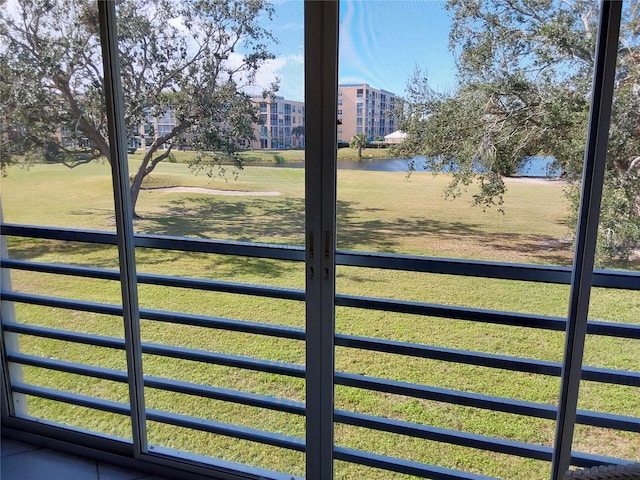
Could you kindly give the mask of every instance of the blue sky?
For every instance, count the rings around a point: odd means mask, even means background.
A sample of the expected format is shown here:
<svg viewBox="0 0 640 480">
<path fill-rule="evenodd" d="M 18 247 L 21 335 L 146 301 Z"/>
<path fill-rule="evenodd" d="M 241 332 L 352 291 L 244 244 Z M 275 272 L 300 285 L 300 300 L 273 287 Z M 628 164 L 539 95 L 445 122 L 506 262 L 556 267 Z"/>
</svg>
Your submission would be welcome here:
<svg viewBox="0 0 640 480">
<path fill-rule="evenodd" d="M 406 82 L 416 66 L 426 71 L 433 88 L 442 91 L 452 88 L 455 84 L 455 69 L 454 58 L 448 47 L 448 37 L 450 26 L 450 17 L 444 6 L 444 0 L 342 0 L 340 6 L 339 83 L 369 83 L 372 87 L 384 89 L 400 95 L 404 94 Z M 281 0 L 275 2 L 274 34 L 280 42 L 272 48 L 277 57 L 265 67 L 255 83 L 266 86 L 277 75 L 280 79 L 280 94 L 290 99 L 302 100 L 304 95 L 303 33 L 303 2 L 299 0 Z"/>
</svg>

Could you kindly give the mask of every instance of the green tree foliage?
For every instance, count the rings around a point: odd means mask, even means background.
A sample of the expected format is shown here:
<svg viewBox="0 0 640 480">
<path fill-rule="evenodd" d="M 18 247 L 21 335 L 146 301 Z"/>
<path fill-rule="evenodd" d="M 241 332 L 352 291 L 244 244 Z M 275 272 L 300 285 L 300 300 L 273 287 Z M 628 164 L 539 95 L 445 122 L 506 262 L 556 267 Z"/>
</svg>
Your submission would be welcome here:
<svg viewBox="0 0 640 480">
<path fill-rule="evenodd" d="M 119 48 L 125 108 L 125 121 L 131 136 L 139 135 L 141 126 L 171 111 L 176 116 L 175 126 L 148 144 L 142 163 L 130 180 L 134 209 L 143 179 L 162 161 L 170 157 L 174 142 L 188 137 L 199 154 L 193 166 L 208 172 L 224 158 L 240 162 L 234 152 L 238 140 L 253 138 L 252 123 L 259 121 L 256 106 L 242 90 L 243 85 L 251 82 L 264 61 L 273 57 L 267 48 L 273 36 L 257 22 L 263 14 L 270 18 L 273 8 L 262 0 L 120 0 L 117 5 Z M 24 0 L 0 6 L 1 77 L 0 84 L 2 166 L 18 161 L 59 161 L 71 168 L 99 158 L 110 159 L 105 113 L 104 90 L 97 4 L 83 0 Z"/>
<path fill-rule="evenodd" d="M 501 204 L 506 190 L 502 177 L 513 175 L 527 157 L 537 155 L 553 157 L 563 176 L 575 188 L 579 184 L 584 156 L 599 9 L 599 2 L 592 0 L 449 0 L 447 6 L 453 17 L 449 48 L 458 52 L 458 86 L 453 92 L 442 93 L 432 90 L 425 74 L 417 70 L 407 84 L 407 99 L 401 106 L 401 127 L 408 135 L 407 140 L 396 148 L 399 155 L 425 155 L 428 169 L 453 171 L 453 179 L 447 191 L 448 195 L 455 196 L 476 180 L 480 186 L 473 202 L 484 207 Z M 640 2 L 626 2 L 620 41 L 605 188 L 601 218 L 599 247 L 606 257 L 626 259 L 640 239 Z M 577 209 L 577 194 L 569 192 Z"/>
<path fill-rule="evenodd" d="M 302 125 L 298 125 L 292 129 L 291 133 L 297 137 L 298 145 L 299 147 L 301 144 L 301 139 L 304 138 L 305 134 L 305 127 Z"/>
<path fill-rule="evenodd" d="M 349 144 L 350 148 L 357 150 L 358 159 L 362 159 L 362 152 L 363 148 L 365 148 L 367 144 L 367 140 L 364 134 L 360 133 L 354 135 L 351 140 Z"/>
</svg>

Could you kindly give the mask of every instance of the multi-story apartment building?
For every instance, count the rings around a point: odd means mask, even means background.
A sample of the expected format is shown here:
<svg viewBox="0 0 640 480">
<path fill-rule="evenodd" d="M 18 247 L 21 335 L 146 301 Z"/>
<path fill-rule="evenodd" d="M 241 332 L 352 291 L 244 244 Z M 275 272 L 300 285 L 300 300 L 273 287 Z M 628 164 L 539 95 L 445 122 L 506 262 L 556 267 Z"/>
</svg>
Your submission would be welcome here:
<svg viewBox="0 0 640 480">
<path fill-rule="evenodd" d="M 266 97 L 254 97 L 253 99 L 259 106 L 262 123 L 254 125 L 255 139 L 249 147 L 256 149 L 273 149 L 296 148 L 304 147 L 305 106 L 303 102 L 287 100 L 280 96 Z"/>
<path fill-rule="evenodd" d="M 262 123 L 253 124 L 254 132 L 254 140 L 250 142 L 240 141 L 239 148 L 268 149 L 300 148 L 304 146 L 304 102 L 287 100 L 279 96 L 264 98 L 255 96 L 252 100 L 259 106 Z M 145 113 L 144 123 L 140 125 L 138 135 L 130 140 L 130 147 L 144 147 L 160 137 L 170 132 L 176 125 L 175 111 L 169 106 L 159 115 L 154 115 L 150 108 Z M 186 135 L 187 139 L 186 143 L 189 144 L 189 135 Z M 161 148 L 166 148 L 166 145 L 161 145 Z"/>
<path fill-rule="evenodd" d="M 342 84 L 338 86 L 338 119 L 341 123 L 338 127 L 338 141 L 343 142 L 349 142 L 354 135 L 360 133 L 364 134 L 369 141 L 383 137 L 396 130 L 396 121 L 393 114 L 396 102 L 396 95 L 390 92 L 374 88 L 365 83 L 362 84 Z"/>
<path fill-rule="evenodd" d="M 141 146 L 148 145 L 152 143 L 156 139 L 164 136 L 171 132 L 177 124 L 174 107 L 168 106 L 158 115 L 154 115 L 151 109 L 146 109 L 144 116 L 144 122 L 139 128 L 139 132 L 141 139 L 144 139 Z M 161 145 L 161 148 L 167 148 L 167 145 Z"/>
</svg>

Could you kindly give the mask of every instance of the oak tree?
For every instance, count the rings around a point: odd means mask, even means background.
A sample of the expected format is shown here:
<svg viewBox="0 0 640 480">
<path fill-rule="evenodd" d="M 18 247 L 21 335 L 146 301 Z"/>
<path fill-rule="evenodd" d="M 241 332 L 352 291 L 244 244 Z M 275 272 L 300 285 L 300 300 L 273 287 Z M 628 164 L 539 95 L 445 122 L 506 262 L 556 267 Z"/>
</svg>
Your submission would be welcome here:
<svg viewBox="0 0 640 480">
<path fill-rule="evenodd" d="M 473 202 L 485 207 L 502 204 L 505 191 L 504 176 L 514 175 L 530 156 L 550 156 L 571 186 L 569 193 L 577 210 L 577 189 L 582 171 L 594 64 L 599 5 L 596 0 L 449 0 L 447 6 L 452 16 L 450 48 L 457 52 L 458 86 L 452 92 L 442 93 L 432 89 L 425 74 L 418 69 L 408 83 L 406 100 L 403 104 L 401 128 L 408 134 L 406 141 L 398 147 L 398 153 L 405 155 L 423 155 L 430 170 L 451 172 L 454 177 L 446 192 L 453 197 L 474 181 L 480 185 Z M 640 236 L 640 2 L 625 2 L 618 53 L 615 90 L 599 236 L 599 248 L 605 257 L 627 259 L 634 248 L 638 248 Z"/>
<path fill-rule="evenodd" d="M 272 7 L 263 0 L 119 0 L 117 4 L 118 40 L 126 125 L 131 137 L 145 136 L 144 128 L 163 116 L 173 117 L 163 130 L 154 130 L 140 164 L 131 177 L 131 192 L 134 210 L 143 181 L 159 163 L 170 157 L 174 146 L 187 140 L 197 152 L 195 168 L 209 168 L 229 160 L 240 166 L 235 145 L 253 137 L 252 123 L 259 121 L 257 107 L 243 91 L 244 86 L 251 83 L 261 65 L 273 56 L 268 49 L 274 37 L 260 22 L 271 17 Z M 17 162 L 58 161 L 71 168 L 99 159 L 110 160 L 104 97 L 104 86 L 97 3 L 84 0 L 23 0 L 4 3 L 0 8 L 0 69 L 0 103 L 2 150 L 2 166 Z"/>
</svg>

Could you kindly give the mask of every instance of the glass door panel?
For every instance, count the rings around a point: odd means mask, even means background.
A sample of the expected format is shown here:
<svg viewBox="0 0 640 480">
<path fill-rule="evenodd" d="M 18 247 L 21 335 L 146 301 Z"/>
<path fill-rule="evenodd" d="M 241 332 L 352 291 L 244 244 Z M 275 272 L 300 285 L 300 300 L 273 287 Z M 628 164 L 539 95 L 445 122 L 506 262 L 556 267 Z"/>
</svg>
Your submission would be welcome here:
<svg viewBox="0 0 640 480">
<path fill-rule="evenodd" d="M 605 166 L 604 187 L 599 221 L 594 280 L 590 298 L 589 321 L 602 323 L 605 329 L 601 334 L 587 333 L 583 362 L 586 368 L 605 369 L 628 378 L 617 382 L 601 379 L 581 380 L 577 408 L 598 415 L 614 415 L 637 422 L 640 415 L 640 393 L 629 377 L 638 376 L 640 369 L 640 341 L 629 332 L 638 326 L 640 306 L 640 253 L 638 241 L 640 235 L 640 140 L 637 134 L 638 124 L 637 115 L 640 105 L 637 90 L 640 83 L 640 61 L 631 52 L 640 46 L 640 33 L 634 25 L 638 22 L 640 13 L 634 5 L 627 3 L 623 8 L 621 31 L 621 43 L 626 47 L 618 52 L 608 151 Z M 573 448 L 590 454 L 627 459 L 636 462 L 640 461 L 640 454 L 636 447 L 640 442 L 640 435 L 637 428 L 603 428 L 586 425 L 576 425 Z M 619 277 L 619 286 L 615 288 L 603 282 L 606 277 Z M 614 333 L 615 327 L 623 330 Z"/>
<path fill-rule="evenodd" d="M 542 12 L 498 0 L 468 8 L 467 2 L 341 2 L 338 102 L 338 195 L 336 331 L 336 408 L 349 412 L 336 423 L 336 444 L 358 451 L 352 463 L 337 462 L 336 475 L 345 476 L 366 472 L 364 450 L 383 457 L 402 458 L 424 473 L 432 466 L 509 478 L 525 468 L 533 478 L 549 477 L 550 462 L 492 452 L 490 447 L 462 448 L 459 434 L 477 434 L 491 442 L 507 439 L 542 449 L 552 446 L 555 424 L 551 417 L 517 408 L 509 413 L 495 402 L 523 401 L 547 410 L 557 407 L 574 238 L 575 208 L 570 195 L 572 185 L 579 184 L 587 128 L 597 13 L 554 3 Z M 558 27 L 557 15 L 567 15 L 567 35 L 580 46 L 581 55 L 570 57 L 556 38 L 535 35 Z M 556 370 L 533 374 L 526 364 L 556 363 Z M 381 433 L 393 420 L 403 425 L 392 433 Z M 367 429 L 349 415 L 368 415 Z M 447 441 L 434 433 L 438 427 L 453 434 Z M 386 476 L 375 468 L 366 475 Z M 491 402 L 480 409 L 480 396 Z"/>
<path fill-rule="evenodd" d="M 4 2 L 0 8 L 2 118 L 0 124 L 2 175 L 1 207 L 2 231 L 2 319 L 14 415 L 131 441 L 131 423 L 127 413 L 129 402 L 126 381 L 126 358 L 122 345 L 124 333 L 121 317 L 117 313 L 122 304 L 118 274 L 118 253 L 115 244 L 114 203 L 102 73 L 102 58 L 95 2 Z M 109 337 L 110 346 L 98 346 L 97 336 Z M 109 271 L 116 276 L 101 274 L 97 270 Z"/>
<path fill-rule="evenodd" d="M 241 469 L 254 468 L 304 475 L 304 409 L 305 319 L 304 296 L 305 155 L 304 50 L 303 4 L 299 2 L 173 2 L 165 9 L 156 1 L 118 4 L 119 40 L 126 124 L 129 132 L 129 166 L 138 246 L 136 250 L 144 374 L 151 379 L 145 386 L 149 451 L 181 455 L 222 466 L 230 463 Z"/>
</svg>

